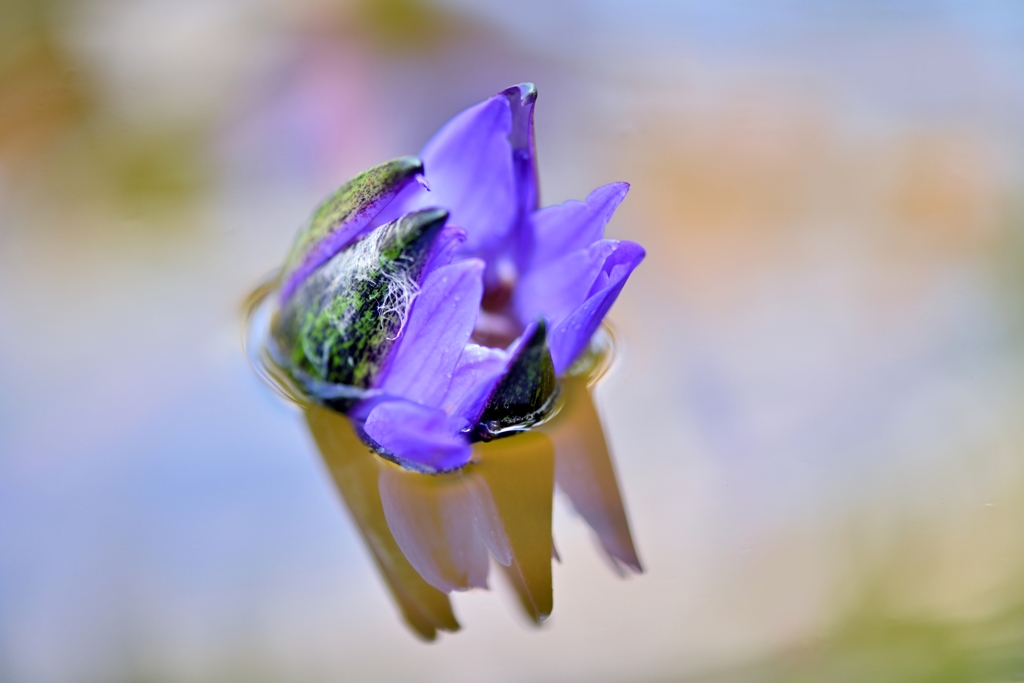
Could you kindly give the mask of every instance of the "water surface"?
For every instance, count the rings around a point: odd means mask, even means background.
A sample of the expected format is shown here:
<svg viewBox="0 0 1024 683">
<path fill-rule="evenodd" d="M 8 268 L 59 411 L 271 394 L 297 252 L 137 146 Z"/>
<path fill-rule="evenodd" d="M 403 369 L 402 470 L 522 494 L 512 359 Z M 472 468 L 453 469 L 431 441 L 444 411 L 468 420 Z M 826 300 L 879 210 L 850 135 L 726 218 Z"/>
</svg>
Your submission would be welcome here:
<svg viewBox="0 0 1024 683">
<path fill-rule="evenodd" d="M 1015 3 L 694 2 L 440 3 L 61 2 L 18 0 L 0 9 L 0 679 L 6 681 L 576 681 L 1008 681 L 1024 675 L 1024 525 L 1021 183 L 1024 142 L 1024 13 Z M 523 79 L 538 83 L 538 158 L 544 204 L 582 197 L 598 184 L 625 179 L 633 188 L 608 230 L 649 250 L 611 314 L 619 340 L 618 363 L 580 407 L 580 434 L 563 442 L 554 431 L 533 435 L 547 478 L 518 487 L 542 514 L 522 554 L 520 591 L 494 557 L 516 554 L 488 537 L 495 527 L 472 528 L 463 563 L 454 540 L 436 557 L 418 544 L 420 526 L 446 530 L 447 509 L 503 509 L 488 473 L 466 474 L 441 496 L 371 459 L 356 463 L 381 505 L 363 513 L 335 478 L 345 454 L 322 447 L 334 415 L 305 413 L 281 401 L 249 370 L 240 339 L 242 301 L 281 258 L 308 211 L 341 180 L 381 160 L 414 152 L 453 112 Z M 394 590 L 431 594 L 422 631 L 457 620 L 463 629 L 422 642 Z M 522 589 L 550 566 L 552 616 L 539 624 L 538 591 Z M 588 500 L 563 473 L 589 461 L 598 495 Z M 623 551 L 623 518 L 645 573 L 618 575 Z M 486 580 L 493 590 L 442 592 L 415 570 L 410 554 L 436 583 L 461 587 Z M 378 552 L 368 543 L 383 518 L 395 545 Z M 626 515 L 607 513 L 613 484 Z M 610 459 L 590 461 L 599 434 Z M 408 522 L 400 544 L 389 522 Z"/>
</svg>

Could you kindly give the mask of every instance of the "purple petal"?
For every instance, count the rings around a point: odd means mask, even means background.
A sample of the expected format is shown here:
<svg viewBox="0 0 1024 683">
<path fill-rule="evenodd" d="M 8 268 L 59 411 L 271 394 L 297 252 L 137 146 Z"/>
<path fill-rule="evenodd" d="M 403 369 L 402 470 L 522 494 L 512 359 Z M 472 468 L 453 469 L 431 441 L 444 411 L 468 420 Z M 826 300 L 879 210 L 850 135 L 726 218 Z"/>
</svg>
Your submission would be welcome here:
<svg viewBox="0 0 1024 683">
<path fill-rule="evenodd" d="M 536 87 L 530 82 L 507 88 L 503 93 L 508 99 L 512 114 L 512 126 L 509 138 L 512 149 L 517 205 L 517 210 L 512 230 L 508 238 L 487 255 L 489 268 L 485 274 L 485 284 L 489 289 L 499 285 L 501 280 L 501 272 L 506 262 L 513 268 L 513 272 L 526 270 L 534 248 L 534 237 L 530 220 L 531 214 L 539 207 L 539 193 L 533 124 L 534 107 L 537 95 Z"/>
<path fill-rule="evenodd" d="M 533 232 L 535 244 L 532 267 L 540 267 L 572 252 L 587 247 L 603 237 L 604 227 L 629 190 L 629 183 L 619 182 L 600 187 L 591 192 L 583 202 L 572 200 L 556 206 L 545 207 L 532 215 Z"/>
<path fill-rule="evenodd" d="M 517 201 L 511 144 L 509 138 L 512 127 L 512 116 L 508 98 L 502 93 L 459 113 L 440 129 L 422 150 L 422 157 L 430 190 L 418 185 L 409 185 L 374 222 L 381 223 L 411 210 L 432 206 L 441 206 L 450 211 L 450 223 L 466 229 L 467 237 L 464 253 L 477 253 L 484 247 L 498 243 L 506 238 L 516 218 Z"/>
<path fill-rule="evenodd" d="M 511 112 L 511 129 L 508 137 L 511 145 L 512 161 L 516 202 L 509 232 L 503 239 L 480 242 L 478 251 L 472 253 L 486 259 L 487 265 L 484 276 L 485 293 L 492 293 L 506 288 L 510 291 L 515 281 L 517 273 L 527 269 L 533 250 L 533 234 L 530 217 L 539 205 L 539 193 L 533 124 L 533 115 L 537 92 L 533 83 L 525 83 L 506 89 L 499 94 L 506 96 Z"/>
<path fill-rule="evenodd" d="M 505 89 L 501 94 L 508 98 L 512 116 L 511 130 L 509 138 L 513 154 L 513 165 L 516 182 L 516 191 L 519 209 L 524 215 L 535 210 L 539 204 L 539 194 L 533 123 L 534 106 L 537 98 L 537 90 L 533 83 L 525 83 Z"/>
<path fill-rule="evenodd" d="M 569 368 L 576 358 L 586 347 L 590 339 L 616 299 L 630 274 L 645 256 L 645 251 L 640 245 L 630 242 L 618 242 L 618 249 L 607 259 L 591 293 L 584 303 L 553 329 L 549 337 L 549 344 L 556 373 L 560 374 Z"/>
<path fill-rule="evenodd" d="M 460 432 L 467 424 L 465 420 L 448 415 L 445 411 L 404 400 L 380 402 L 370 413 L 363 426 L 365 433 L 378 445 L 400 460 L 431 472 L 450 470 L 464 465 L 472 456 L 472 446 Z"/>
<path fill-rule="evenodd" d="M 595 290 L 595 284 L 601 276 L 608 262 L 619 248 L 620 243 L 612 240 L 601 240 L 587 247 L 573 252 L 527 274 L 517 287 L 514 297 L 515 310 L 520 321 L 534 320 L 544 316 L 554 328 L 580 306 Z"/>
<path fill-rule="evenodd" d="M 475 258 L 438 268 L 427 276 L 418 295 L 411 308 L 399 341 L 377 383 L 377 388 L 385 393 L 398 396 L 430 406 L 439 406 L 451 381 L 457 365 L 474 327 L 483 291 L 482 282 L 483 262 Z"/>
<path fill-rule="evenodd" d="M 510 357 L 505 350 L 485 347 L 474 344 L 468 344 L 462 353 L 447 392 L 442 402 L 443 407 L 455 415 L 461 416 L 472 421 L 481 413 L 494 386 L 503 372 Z"/>
</svg>

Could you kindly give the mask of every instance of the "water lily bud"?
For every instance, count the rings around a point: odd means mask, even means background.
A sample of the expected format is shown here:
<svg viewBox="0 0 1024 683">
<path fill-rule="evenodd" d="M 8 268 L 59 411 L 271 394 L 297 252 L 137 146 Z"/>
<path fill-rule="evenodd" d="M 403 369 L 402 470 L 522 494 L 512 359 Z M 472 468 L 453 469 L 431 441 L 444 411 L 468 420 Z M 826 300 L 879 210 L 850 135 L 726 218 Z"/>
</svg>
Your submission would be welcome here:
<svg viewBox="0 0 1024 683">
<path fill-rule="evenodd" d="M 418 290 L 425 266 L 432 256 L 432 247 L 449 215 L 442 209 L 426 209 L 409 214 L 376 229 L 360 241 L 337 254 L 303 281 L 278 313 L 273 332 L 278 348 L 296 374 L 316 381 L 365 389 L 370 387 L 404 325 L 409 308 Z"/>
<path fill-rule="evenodd" d="M 408 156 L 393 160 L 366 170 L 345 183 L 317 207 L 306 226 L 299 232 L 286 259 L 282 273 L 281 302 L 286 301 L 301 283 L 319 266 L 360 237 L 380 211 L 405 187 L 424 172 L 423 162 L 417 157 Z"/>
<path fill-rule="evenodd" d="M 552 409 L 559 381 L 585 349 L 645 252 L 637 243 L 603 238 L 605 226 L 629 189 L 627 183 L 612 183 L 592 191 L 585 199 L 539 209 L 534 129 L 535 86 L 525 83 L 504 90 L 456 115 L 431 138 L 417 157 L 402 157 L 373 168 L 348 181 L 319 207 L 295 241 L 282 270 L 269 354 L 308 399 L 348 413 L 367 444 L 410 469 L 440 473 L 463 466 L 472 458 L 472 444 L 536 426 Z"/>
</svg>

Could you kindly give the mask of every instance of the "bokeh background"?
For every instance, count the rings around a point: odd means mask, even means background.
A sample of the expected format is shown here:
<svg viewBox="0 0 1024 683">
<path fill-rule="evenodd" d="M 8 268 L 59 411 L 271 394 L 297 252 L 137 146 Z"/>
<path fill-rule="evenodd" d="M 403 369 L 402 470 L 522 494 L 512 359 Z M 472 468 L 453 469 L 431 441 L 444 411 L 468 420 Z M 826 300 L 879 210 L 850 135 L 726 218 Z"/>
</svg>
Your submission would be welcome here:
<svg viewBox="0 0 1024 683">
<path fill-rule="evenodd" d="M 1020 2 L 580 0 L 4 0 L 0 6 L 0 681 L 82 683 L 265 681 L 1012 681 L 1024 678 L 1024 10 Z M 555 614 L 539 631 L 520 620 L 504 587 L 454 596 L 463 631 L 426 645 L 408 634 L 343 509 L 297 412 L 276 399 L 249 370 L 239 342 L 246 294 L 280 262 L 297 227 L 320 198 L 358 169 L 418 149 L 437 127 L 462 108 L 524 79 L 538 85 L 537 132 L 543 200 L 555 204 L 617 179 L 634 185 L 608 232 L 644 243 L 649 254 L 612 312 L 623 346 L 616 369 L 597 392 L 646 574 L 624 580 L 608 570 L 581 520 L 556 499 Z"/>
</svg>

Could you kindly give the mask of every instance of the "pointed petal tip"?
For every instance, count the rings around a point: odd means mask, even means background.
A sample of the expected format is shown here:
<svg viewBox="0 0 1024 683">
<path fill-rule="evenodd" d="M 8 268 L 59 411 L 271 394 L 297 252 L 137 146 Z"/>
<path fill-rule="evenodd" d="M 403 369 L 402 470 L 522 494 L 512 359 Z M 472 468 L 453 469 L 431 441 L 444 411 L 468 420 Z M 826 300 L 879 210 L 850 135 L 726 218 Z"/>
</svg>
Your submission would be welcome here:
<svg viewBox="0 0 1024 683">
<path fill-rule="evenodd" d="M 589 204 L 601 203 L 609 206 L 605 209 L 606 215 L 605 220 L 610 220 L 611 215 L 626 196 L 631 188 L 630 183 L 623 181 L 617 181 L 596 188 L 589 193 L 584 203 Z"/>
<path fill-rule="evenodd" d="M 521 185 L 525 182 L 523 189 L 529 189 L 533 195 L 532 199 L 527 199 L 531 210 L 536 209 L 536 170 L 532 158 L 534 142 L 533 125 L 533 112 L 537 94 L 535 86 L 531 83 L 525 83 L 508 88 L 495 97 L 504 96 L 511 115 L 511 128 L 508 139 L 514 149 L 526 154 L 521 160 L 527 162 L 525 168 L 520 172 L 525 172 L 527 168 L 532 169 L 527 175 L 530 179 L 522 178 L 518 179 Z"/>
<path fill-rule="evenodd" d="M 631 538 L 627 538 L 625 547 L 614 547 L 611 545 L 606 545 L 600 538 L 601 546 L 607 557 L 619 570 L 620 576 L 625 577 L 630 573 L 638 575 L 643 574 L 645 571 L 638 557 Z"/>
<path fill-rule="evenodd" d="M 534 323 L 534 329 L 527 343 L 531 345 L 546 340 L 547 330 L 547 320 L 542 316 L 536 319 Z"/>
<path fill-rule="evenodd" d="M 390 160 L 368 170 L 367 174 L 373 174 L 383 191 L 396 191 L 404 188 L 408 183 L 423 177 L 425 173 L 425 164 L 419 156 L 403 156 Z"/>
<path fill-rule="evenodd" d="M 414 633 L 423 641 L 428 643 L 432 643 L 436 641 L 438 636 L 437 628 L 432 625 L 428 626 L 422 626 L 409 622 L 409 624 Z"/>
<path fill-rule="evenodd" d="M 404 246 L 408 245 L 417 240 L 440 231 L 448 220 L 450 214 L 447 210 L 439 208 L 427 208 L 407 214 L 400 218 L 395 229 L 398 244 Z"/>
<path fill-rule="evenodd" d="M 440 207 L 429 207 L 413 213 L 418 220 L 426 224 L 432 224 L 438 222 L 446 222 L 450 215 L 448 210 Z"/>
<path fill-rule="evenodd" d="M 638 264 L 646 257 L 647 253 L 644 247 L 638 243 L 628 240 L 617 240 L 607 239 L 603 242 L 610 244 L 612 248 L 607 261 L 608 264 L 615 264 L 628 263 L 630 267 L 627 273 L 623 274 L 627 277 Z"/>
<path fill-rule="evenodd" d="M 639 561 L 632 561 L 618 557 L 613 558 L 613 560 L 618 566 L 621 572 L 622 578 L 627 578 L 629 574 L 640 575 L 644 573 L 644 570 Z"/>
<path fill-rule="evenodd" d="M 403 156 L 386 163 L 395 171 L 405 175 L 424 174 L 424 165 L 422 160 L 416 156 Z"/>
<path fill-rule="evenodd" d="M 510 97 L 518 95 L 520 99 L 521 104 L 526 105 L 534 104 L 538 94 L 535 84 L 531 82 L 524 82 L 505 89 L 500 93 Z"/>
<path fill-rule="evenodd" d="M 647 253 L 644 247 L 638 243 L 626 240 L 619 242 L 620 248 L 624 248 L 626 254 L 635 260 L 636 265 L 646 257 Z"/>
</svg>

